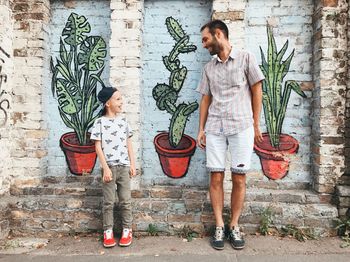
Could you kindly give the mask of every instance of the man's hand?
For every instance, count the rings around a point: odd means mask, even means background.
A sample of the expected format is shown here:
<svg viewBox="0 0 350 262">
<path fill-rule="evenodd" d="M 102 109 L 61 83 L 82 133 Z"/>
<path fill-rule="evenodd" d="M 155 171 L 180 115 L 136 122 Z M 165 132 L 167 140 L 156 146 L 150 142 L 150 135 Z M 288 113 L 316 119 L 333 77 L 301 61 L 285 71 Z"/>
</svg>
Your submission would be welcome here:
<svg viewBox="0 0 350 262">
<path fill-rule="evenodd" d="M 112 181 L 112 173 L 110 169 L 111 168 L 107 168 L 103 169 L 103 182 L 106 183 L 110 183 L 108 182 Z"/>
<path fill-rule="evenodd" d="M 199 131 L 197 138 L 197 146 L 201 148 L 202 149 L 204 149 L 206 145 L 206 139 L 205 132 L 203 131 Z"/>
<path fill-rule="evenodd" d="M 263 140 L 262 134 L 260 130 L 259 126 L 254 126 L 254 139 L 255 143 L 261 143 Z"/>
</svg>

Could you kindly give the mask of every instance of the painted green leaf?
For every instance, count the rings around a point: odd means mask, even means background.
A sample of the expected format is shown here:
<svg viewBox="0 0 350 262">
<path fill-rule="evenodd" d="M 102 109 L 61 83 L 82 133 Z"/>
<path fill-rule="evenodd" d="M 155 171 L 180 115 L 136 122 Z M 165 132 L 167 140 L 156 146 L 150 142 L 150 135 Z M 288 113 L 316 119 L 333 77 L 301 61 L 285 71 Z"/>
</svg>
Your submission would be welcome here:
<svg viewBox="0 0 350 262">
<path fill-rule="evenodd" d="M 195 51 L 197 48 L 195 45 L 187 45 L 189 46 L 184 46 L 179 49 L 179 52 L 182 53 L 187 53 Z"/>
<path fill-rule="evenodd" d="M 260 67 L 265 77 L 263 84 L 263 102 L 265 119 L 268 132 L 270 136 L 270 142 L 273 147 L 279 147 L 279 137 L 281 133 L 289 99 L 292 90 L 301 96 L 306 97 L 305 93 L 301 89 L 299 84 L 292 80 L 286 81 L 283 90 L 282 85 L 285 77 L 289 71 L 292 59 L 294 55 L 294 49 L 284 61 L 282 61 L 288 47 L 288 41 L 286 41 L 281 50 L 277 51 L 275 40 L 271 28 L 267 26 L 268 47 L 267 54 L 267 60 L 265 57 L 261 47 L 260 49 L 262 64 Z"/>
<path fill-rule="evenodd" d="M 186 35 L 180 24 L 179 24 L 177 20 L 172 17 L 167 17 L 166 19 L 166 23 L 167 29 L 170 34 L 174 39 L 176 41 L 178 41 Z"/>
<path fill-rule="evenodd" d="M 84 67 L 91 71 L 95 71 L 101 69 L 104 65 L 104 57 L 105 59 L 107 53 L 106 48 L 106 44 L 102 37 L 98 36 L 90 36 L 83 42 L 80 48 L 81 51 L 78 55 L 78 61 L 79 65 L 85 64 Z"/>
<path fill-rule="evenodd" d="M 62 39 L 60 39 L 60 57 L 63 63 L 67 63 L 68 61 L 68 55 L 64 42 L 63 43 Z"/>
<path fill-rule="evenodd" d="M 63 79 L 58 79 L 56 83 L 56 92 L 58 99 L 59 106 L 60 108 L 64 113 L 69 115 L 77 113 L 81 110 L 81 96 L 79 88 L 73 84 Z"/>
<path fill-rule="evenodd" d="M 178 70 L 179 68 L 180 61 L 177 59 L 174 61 L 169 61 L 169 56 L 163 56 L 163 62 L 166 68 L 171 72 L 175 70 Z"/>
<path fill-rule="evenodd" d="M 169 133 L 170 145 L 175 148 L 178 145 L 182 138 L 188 117 L 188 115 L 186 116 L 184 115 L 184 111 L 186 108 L 186 104 L 182 102 L 176 109 L 171 119 L 169 130 Z"/>
<path fill-rule="evenodd" d="M 66 36 L 64 40 L 67 44 L 75 47 L 83 42 L 86 38 L 85 33 L 89 33 L 91 30 L 90 24 L 88 23 L 86 18 L 75 13 L 72 13 L 69 17 L 65 27 L 62 32 L 62 36 Z"/>
</svg>

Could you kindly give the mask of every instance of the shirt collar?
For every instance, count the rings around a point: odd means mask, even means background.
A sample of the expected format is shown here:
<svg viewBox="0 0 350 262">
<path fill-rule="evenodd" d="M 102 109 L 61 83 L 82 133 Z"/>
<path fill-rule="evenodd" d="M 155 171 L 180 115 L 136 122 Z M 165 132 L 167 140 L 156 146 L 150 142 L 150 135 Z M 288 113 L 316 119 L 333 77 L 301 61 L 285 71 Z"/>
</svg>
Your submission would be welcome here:
<svg viewBox="0 0 350 262">
<path fill-rule="evenodd" d="M 231 59 L 229 58 L 233 59 L 237 58 L 238 52 L 238 50 L 233 48 L 231 48 L 231 51 L 227 60 Z M 216 60 L 217 64 L 219 62 L 223 63 L 223 61 L 218 57 L 220 56 L 216 55 Z"/>
</svg>

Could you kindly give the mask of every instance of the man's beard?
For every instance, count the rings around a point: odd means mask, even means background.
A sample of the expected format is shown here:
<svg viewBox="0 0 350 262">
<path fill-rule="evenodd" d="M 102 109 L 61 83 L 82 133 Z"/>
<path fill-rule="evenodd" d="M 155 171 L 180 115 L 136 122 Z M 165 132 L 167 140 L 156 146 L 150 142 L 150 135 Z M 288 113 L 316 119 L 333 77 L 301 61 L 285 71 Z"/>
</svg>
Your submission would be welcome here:
<svg viewBox="0 0 350 262">
<path fill-rule="evenodd" d="M 213 38 L 213 43 L 212 41 L 210 48 L 211 46 L 211 50 L 209 51 L 210 55 L 217 55 L 221 50 L 222 49 L 221 46 L 215 38 Z"/>
</svg>

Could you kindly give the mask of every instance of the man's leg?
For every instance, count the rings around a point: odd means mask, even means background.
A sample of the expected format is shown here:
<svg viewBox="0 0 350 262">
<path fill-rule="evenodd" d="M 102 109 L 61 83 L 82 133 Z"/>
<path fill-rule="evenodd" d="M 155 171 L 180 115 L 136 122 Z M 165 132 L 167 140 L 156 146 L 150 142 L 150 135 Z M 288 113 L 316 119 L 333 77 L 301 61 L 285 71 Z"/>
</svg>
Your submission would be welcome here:
<svg viewBox="0 0 350 262">
<path fill-rule="evenodd" d="M 223 185 L 225 165 L 225 159 L 227 147 L 226 141 L 226 137 L 222 136 L 207 134 L 206 141 L 206 145 L 207 167 L 211 175 L 210 180 L 210 187 L 209 191 L 216 224 L 215 232 L 211 240 L 211 244 L 213 248 L 220 250 L 224 249 L 224 223 L 222 215 L 223 211 L 224 201 L 224 194 Z"/>
<path fill-rule="evenodd" d="M 238 225 L 238 221 L 241 214 L 243 208 L 246 190 L 246 178 L 245 174 L 238 174 L 232 173 L 232 182 L 231 203 L 231 213 L 230 228 L 237 227 Z"/>
<path fill-rule="evenodd" d="M 213 172 L 211 173 L 210 182 L 210 197 L 213 210 L 217 227 L 224 227 L 224 223 L 222 213 L 223 213 L 224 199 L 223 181 L 224 179 L 224 172 Z"/>
<path fill-rule="evenodd" d="M 245 174 L 249 171 L 254 142 L 254 131 L 253 127 L 251 127 L 239 133 L 228 138 L 231 155 L 232 188 L 231 197 L 231 212 L 230 231 L 229 238 L 232 246 L 236 249 L 240 249 L 244 248 L 245 244 L 244 238 L 240 231 L 238 224 L 239 218 L 242 212 L 245 197 L 246 189 L 246 176 Z"/>
</svg>

